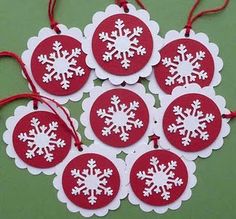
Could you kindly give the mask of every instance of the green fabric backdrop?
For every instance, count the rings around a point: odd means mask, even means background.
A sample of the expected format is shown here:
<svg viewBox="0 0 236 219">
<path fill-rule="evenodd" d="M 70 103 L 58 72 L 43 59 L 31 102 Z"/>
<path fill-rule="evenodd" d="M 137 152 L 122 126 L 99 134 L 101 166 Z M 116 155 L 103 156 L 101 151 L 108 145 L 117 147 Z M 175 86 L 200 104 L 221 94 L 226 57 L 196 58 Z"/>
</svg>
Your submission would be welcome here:
<svg viewBox="0 0 236 219">
<path fill-rule="evenodd" d="M 155 213 L 145 213 L 137 206 L 130 205 L 127 199 L 123 200 L 119 209 L 115 211 L 110 211 L 106 218 L 112 219 L 121 218 L 127 219 L 131 217 L 137 219 L 141 218 L 180 219 L 232 219 L 236 218 L 236 179 L 235 163 L 236 143 L 236 121 L 230 121 L 232 133 L 225 139 L 224 146 L 218 151 L 214 152 L 210 158 L 196 160 L 197 168 L 196 174 L 198 181 L 190 200 L 183 203 L 181 208 L 175 211 L 169 211 L 161 216 Z M 5 150 L 6 146 L 1 137 L 0 144 L 0 219 L 73 219 L 84 218 L 78 213 L 74 214 L 68 211 L 65 205 L 57 201 L 57 192 L 52 185 L 53 176 L 38 175 L 33 177 L 25 170 L 21 170 L 16 167 L 14 161 L 7 156 Z M 30 37 L 35 36 L 42 27 L 48 26 L 47 9 L 48 0 L 0 0 L 0 50 L 10 50 L 20 54 L 25 50 L 27 41 Z M 211 41 L 217 44 L 220 49 L 220 55 L 224 61 L 224 67 L 222 73 L 222 82 L 216 89 L 216 93 L 225 97 L 229 109 L 236 109 L 236 85 L 236 72 L 234 66 L 236 59 L 236 21 L 235 17 L 236 1 L 231 0 L 229 7 L 222 13 L 205 17 L 197 21 L 192 28 L 197 32 L 203 32 L 207 33 Z M 188 12 L 194 1 L 190 0 L 143 0 L 153 19 L 159 23 L 162 37 L 170 29 L 181 30 L 185 23 Z M 93 15 L 96 11 L 104 10 L 107 5 L 114 2 L 111 0 L 58 0 L 56 11 L 56 18 L 62 23 L 70 27 L 79 27 L 82 31 L 86 24 L 90 23 Z M 20 72 L 19 66 L 11 59 L 5 58 L 0 60 L 0 98 L 6 97 L 12 94 L 29 91 L 27 85 Z M 17 101 L 0 109 L 0 136 L 5 131 L 5 120 L 14 113 L 14 109 L 19 105 L 27 103 L 25 101 Z M 82 111 L 80 102 L 74 103 L 70 102 L 66 105 L 71 111 L 73 117 L 78 119 Z M 224 0 L 203 0 L 199 8 L 203 9 L 220 5 Z M 89 144 L 83 135 L 83 126 L 79 130 L 82 135 L 84 143 Z M 157 99 L 157 107 L 160 104 Z M 134 0 L 129 1 L 135 4 Z"/>
</svg>

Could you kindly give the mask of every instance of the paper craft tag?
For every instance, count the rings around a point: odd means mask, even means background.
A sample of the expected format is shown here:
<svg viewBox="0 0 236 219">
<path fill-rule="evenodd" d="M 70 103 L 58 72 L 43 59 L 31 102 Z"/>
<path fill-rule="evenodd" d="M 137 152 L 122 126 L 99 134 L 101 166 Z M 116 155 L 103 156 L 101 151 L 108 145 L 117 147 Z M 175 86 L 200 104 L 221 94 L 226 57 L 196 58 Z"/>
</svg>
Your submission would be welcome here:
<svg viewBox="0 0 236 219">
<path fill-rule="evenodd" d="M 202 157 L 206 157 L 210 155 L 213 149 L 219 149 L 223 144 L 223 139 L 229 132 L 229 125 L 227 124 L 227 120 L 222 118 L 222 114 L 229 112 L 225 107 L 225 100 L 220 96 L 216 96 L 214 90 L 211 88 L 201 88 L 197 85 L 190 85 L 184 88 L 179 87 L 173 90 L 172 95 L 166 95 L 161 98 L 161 107 L 155 116 L 158 125 L 154 131 L 156 135 L 160 137 L 159 143 L 161 147 L 167 148 L 171 148 L 175 151 L 184 155 L 188 159 L 194 159 L 198 156 Z"/>
<path fill-rule="evenodd" d="M 69 100 L 77 101 L 82 98 L 83 92 L 88 92 L 93 86 L 93 76 L 91 76 L 91 69 L 86 65 L 85 60 L 86 54 L 81 50 L 83 39 L 82 32 L 76 28 L 67 29 L 64 25 L 58 25 L 61 31 L 61 34 L 57 34 L 49 28 L 45 28 L 41 29 L 38 36 L 30 38 L 28 42 L 28 49 L 23 53 L 22 58 L 28 69 L 32 79 L 40 93 L 40 94 L 51 97 L 61 103 L 65 103 Z"/>
<path fill-rule="evenodd" d="M 16 108 L 14 116 L 9 118 L 6 122 L 7 130 L 4 134 L 4 141 L 8 144 L 7 148 L 7 152 L 10 157 L 14 158 L 17 166 L 22 169 L 27 168 L 31 174 L 38 174 L 42 172 L 49 175 L 54 173 L 57 166 L 65 159 L 71 149 L 72 144 L 73 144 L 71 135 L 66 126 L 65 122 L 52 112 L 43 104 L 39 104 L 39 108 L 37 110 L 33 110 L 33 105 L 31 101 L 27 106 L 20 106 Z M 73 118 L 72 120 L 76 128 L 79 126 Z"/>
<path fill-rule="evenodd" d="M 105 81 L 102 87 L 95 87 L 90 93 L 90 97 L 84 100 L 83 105 L 84 112 L 81 116 L 81 121 L 85 127 L 85 133 L 86 137 L 92 140 L 98 141 L 106 147 L 116 151 L 117 152 L 134 150 L 135 146 L 136 145 L 141 142 L 148 142 L 148 137 L 152 132 L 152 128 L 154 124 L 153 115 L 155 111 L 154 105 L 155 101 L 152 95 L 145 93 L 145 88 L 140 84 L 129 86 L 114 87 Z"/>
<path fill-rule="evenodd" d="M 125 164 L 123 160 L 117 159 L 114 153 L 107 153 L 101 150 L 100 145 L 92 145 L 88 148 L 83 145 L 83 152 L 78 153 L 78 151 L 72 150 L 68 158 L 57 170 L 57 175 L 54 181 L 54 185 L 58 190 L 58 197 L 61 202 L 66 203 L 69 210 L 73 212 L 80 212 L 82 216 L 89 217 L 93 215 L 102 216 L 107 214 L 109 210 L 114 210 L 118 208 L 120 204 L 120 199 L 124 199 L 127 194 L 127 178 L 125 174 Z"/>
<path fill-rule="evenodd" d="M 174 88 L 180 86 L 186 87 L 189 84 L 195 83 L 202 87 L 208 86 L 213 87 L 219 84 L 221 80 L 220 70 L 222 69 L 223 65 L 222 59 L 218 57 L 219 49 L 215 44 L 209 42 L 209 40 L 206 34 L 200 33 L 196 34 L 191 30 L 189 37 L 185 37 L 185 30 L 182 30 L 180 33 L 176 31 L 170 30 L 166 35 L 164 41 L 164 47 L 160 50 L 161 58 L 161 62 L 154 67 L 154 75 L 149 78 L 150 82 L 149 87 L 151 91 L 156 94 L 171 94 Z"/>
<path fill-rule="evenodd" d="M 111 83 L 118 85 L 124 82 L 131 84 L 136 83 L 140 77 L 145 77 L 151 74 L 152 66 L 158 63 L 160 59 L 160 56 L 158 51 L 162 45 L 162 40 L 158 35 L 159 29 L 158 24 L 150 19 L 148 12 L 144 10 L 136 10 L 134 6 L 128 3 L 129 12 L 125 14 L 124 9 L 116 5 L 112 5 L 108 6 L 105 12 L 97 12 L 93 17 L 93 23 L 86 26 L 85 31 L 86 40 L 82 47 L 87 55 L 86 61 L 88 65 L 95 70 L 97 77 L 101 79 L 109 79 Z"/>
<path fill-rule="evenodd" d="M 126 158 L 127 170 L 130 179 L 129 192 L 129 201 L 133 204 L 138 204 L 142 210 L 148 212 L 152 210 L 158 213 L 163 213 L 169 209 L 176 209 L 180 207 L 182 201 L 189 199 L 191 195 L 191 189 L 196 183 L 196 178 L 193 174 L 195 170 L 195 164 L 180 157 L 176 154 L 170 151 L 159 149 L 154 149 L 143 144 L 135 153 L 128 154 Z"/>
</svg>

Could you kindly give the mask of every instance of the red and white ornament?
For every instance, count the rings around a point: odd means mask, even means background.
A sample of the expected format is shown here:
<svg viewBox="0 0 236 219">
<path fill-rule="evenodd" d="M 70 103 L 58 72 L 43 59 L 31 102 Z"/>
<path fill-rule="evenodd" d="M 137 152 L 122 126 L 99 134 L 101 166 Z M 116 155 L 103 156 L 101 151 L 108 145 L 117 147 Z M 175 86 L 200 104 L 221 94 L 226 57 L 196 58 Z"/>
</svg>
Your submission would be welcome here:
<svg viewBox="0 0 236 219">
<path fill-rule="evenodd" d="M 125 12 L 123 8 L 113 4 L 106 8 L 105 12 L 97 12 L 93 17 L 93 23 L 86 26 L 85 31 L 85 35 L 86 39 L 83 44 L 82 47 L 85 53 L 87 53 L 86 61 L 89 67 L 93 68 L 98 78 L 103 79 L 108 79 L 113 84 L 118 85 L 124 82 L 131 84 L 136 83 L 140 77 L 146 77 L 150 75 L 152 71 L 152 66 L 156 65 L 160 60 L 159 50 L 163 44 L 161 38 L 157 35 L 159 31 L 159 27 L 157 23 L 151 20 L 148 12 L 142 9 L 137 11 L 134 6 L 130 4 L 126 4 L 130 12 Z"/>
<path fill-rule="evenodd" d="M 139 205 L 142 210 L 146 212 L 149 212 L 153 210 L 157 213 L 165 213 L 169 209 L 175 210 L 181 206 L 182 202 L 189 199 L 192 193 L 191 189 L 195 186 L 197 181 L 195 176 L 193 175 L 196 169 L 195 165 L 192 161 L 188 161 L 174 153 L 168 150 L 158 149 L 153 149 L 147 145 L 143 145 L 138 148 L 136 152 L 128 154 L 126 158 L 127 170 L 130 182 L 128 188 L 128 198 L 131 203 L 135 205 Z"/>
<path fill-rule="evenodd" d="M 44 104 L 38 103 L 38 109 L 33 111 L 33 101 L 31 101 L 25 106 L 21 106 L 17 107 L 13 116 L 7 119 L 6 124 L 7 129 L 2 137 L 7 145 L 6 149 L 8 156 L 15 159 L 16 166 L 22 169 L 28 169 L 29 172 L 34 175 L 42 173 L 49 175 L 53 174 L 55 172 L 55 168 L 67 157 L 72 146 L 73 142 L 71 135 L 66 126 L 66 119 L 62 112 L 54 106 L 57 110 L 60 116 L 60 118 L 49 110 Z M 72 119 L 74 126 L 78 129 L 78 124 L 76 120 Z"/>
<path fill-rule="evenodd" d="M 157 122 L 157 126 L 154 130 L 155 134 L 160 137 L 159 142 L 160 146 L 166 149 L 171 149 L 177 153 L 181 154 L 186 158 L 191 160 L 195 159 L 199 156 L 204 158 L 210 156 L 213 149 L 219 149 L 223 144 L 223 138 L 229 134 L 230 129 L 227 119 L 222 118 L 222 115 L 229 112 L 225 107 L 225 102 L 224 98 L 220 96 L 216 96 L 215 91 L 209 87 L 201 88 L 200 86 L 192 84 L 184 88 L 182 87 L 178 87 L 173 90 L 172 95 L 164 95 L 160 97 L 161 107 L 157 111 L 155 118 Z"/>
<path fill-rule="evenodd" d="M 139 84 L 115 87 L 105 81 L 100 88 L 100 86 L 95 87 L 90 93 L 90 97 L 84 100 L 82 104 L 84 112 L 81 116 L 81 122 L 85 127 L 85 136 L 89 139 L 100 143 L 106 150 L 110 149 L 118 153 L 122 151 L 127 152 L 134 150 L 140 142 L 148 143 L 148 136 L 152 135 L 152 131 L 154 127 L 154 112 L 157 110 L 154 108 L 155 100 L 151 94 L 147 94 L 143 85 Z"/>
<path fill-rule="evenodd" d="M 59 103 L 64 104 L 70 100 L 77 101 L 81 99 L 84 92 L 88 92 L 93 86 L 93 80 L 95 78 L 85 61 L 86 55 L 81 49 L 84 38 L 79 28 L 71 28 L 69 29 L 65 26 L 60 24 L 58 27 L 62 33 L 58 34 L 52 29 L 48 28 L 42 28 L 37 36 L 30 38 L 28 42 L 28 49 L 22 53 L 22 58 L 27 67 L 30 77 L 41 95 L 49 97 L 58 101 Z"/>
<path fill-rule="evenodd" d="M 186 31 L 185 29 L 180 32 L 172 30 L 166 33 L 164 40 L 164 45 L 160 52 L 161 58 L 161 62 L 154 67 L 154 74 L 149 77 L 149 88 L 152 93 L 164 95 L 165 94 L 171 94 L 174 88 L 180 86 L 184 87 L 190 84 L 195 83 L 202 87 L 206 87 L 208 86 L 212 87 L 216 86 L 220 83 L 221 79 L 220 71 L 223 67 L 223 63 L 222 59 L 218 56 L 219 50 L 216 44 L 209 42 L 209 39 L 207 35 L 203 33 L 196 33 L 191 29 L 189 37 L 185 37 Z"/>
<path fill-rule="evenodd" d="M 75 150 L 72 150 L 69 156 L 57 170 L 56 174 L 57 174 L 53 182 L 54 186 L 58 191 L 58 199 L 62 202 L 67 204 L 67 209 L 73 212 L 78 212 L 85 217 L 89 217 L 93 215 L 102 216 L 106 215 L 108 211 L 117 209 L 120 205 L 120 200 L 126 197 L 128 180 L 125 173 L 125 164 L 122 159 L 118 159 L 114 153 L 105 153 L 99 145 L 92 145 L 88 148 L 83 146 L 83 152 L 79 153 Z"/>
</svg>

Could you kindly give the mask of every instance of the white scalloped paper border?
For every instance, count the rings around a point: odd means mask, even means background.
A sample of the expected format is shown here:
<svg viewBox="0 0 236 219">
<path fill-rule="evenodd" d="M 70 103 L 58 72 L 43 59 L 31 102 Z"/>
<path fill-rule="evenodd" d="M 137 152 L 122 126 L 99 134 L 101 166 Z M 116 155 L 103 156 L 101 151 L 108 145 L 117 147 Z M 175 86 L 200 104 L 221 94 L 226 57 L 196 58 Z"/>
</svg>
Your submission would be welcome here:
<svg viewBox="0 0 236 219">
<path fill-rule="evenodd" d="M 159 25 L 154 21 L 150 19 L 149 13 L 145 10 L 141 9 L 137 10 L 133 5 L 129 4 L 128 5 L 129 10 L 129 14 L 137 17 L 145 23 L 149 29 L 152 35 L 153 39 L 153 51 L 149 61 L 144 68 L 137 72 L 131 75 L 125 76 L 119 76 L 111 74 L 100 67 L 93 55 L 92 48 L 92 38 L 95 31 L 97 27 L 102 21 L 111 16 L 117 14 L 125 14 L 124 9 L 115 4 L 111 4 L 106 8 L 105 12 L 99 12 L 95 13 L 92 19 L 93 23 L 86 26 L 84 30 L 85 35 L 86 39 L 82 46 L 83 51 L 87 54 L 86 61 L 88 66 L 95 69 L 95 73 L 99 79 L 109 79 L 110 82 L 115 85 L 120 85 L 123 81 L 129 84 L 133 84 L 138 81 L 140 77 L 146 77 L 150 75 L 152 71 L 152 66 L 156 65 L 160 60 L 160 55 L 159 51 L 163 45 L 162 38 L 158 36 L 159 30 Z"/>
<path fill-rule="evenodd" d="M 16 166 L 21 169 L 27 169 L 31 174 L 36 175 L 43 173 L 47 175 L 51 175 L 55 173 L 55 169 L 59 164 L 53 167 L 49 168 L 37 168 L 29 165 L 22 160 L 17 154 L 14 148 L 12 138 L 13 140 L 13 135 L 14 129 L 18 122 L 26 115 L 30 113 L 34 112 L 33 105 L 33 101 L 31 101 L 26 105 L 28 106 L 18 106 L 15 110 L 14 115 L 10 117 L 6 120 L 6 126 L 7 130 L 4 132 L 3 137 L 4 142 L 7 144 L 6 150 L 7 154 L 9 157 L 14 159 L 15 161 Z M 62 111 L 57 108 L 53 103 L 52 106 L 68 126 L 69 122 L 66 119 L 66 117 Z M 38 103 L 38 110 L 40 111 L 44 111 L 51 112 L 51 110 L 44 104 Z M 71 118 L 74 126 L 77 131 L 78 128 L 78 123 L 75 119 Z M 72 148 L 74 144 L 74 140 L 72 137 L 71 139 L 71 146 Z M 68 109 L 64 108 L 67 112 L 68 113 L 70 113 Z M 80 138 L 79 134 L 77 133 L 79 137 Z"/>
<path fill-rule="evenodd" d="M 149 139 L 149 136 L 153 135 L 153 130 L 155 125 L 154 116 L 156 113 L 156 108 L 154 107 L 155 103 L 155 100 L 152 94 L 146 93 L 145 88 L 142 84 L 138 83 L 134 85 L 117 86 L 115 87 L 108 82 L 109 81 L 104 81 L 102 85 L 103 86 L 95 86 L 93 90 L 91 90 L 90 95 L 91 96 L 87 98 L 83 101 L 82 106 L 84 112 L 81 115 L 80 120 L 82 125 L 86 127 L 84 132 L 86 137 L 89 139 L 99 143 L 103 149 L 104 150 L 115 151 L 116 154 L 118 154 L 122 151 L 126 153 L 128 153 L 134 151 L 140 144 L 141 143 L 148 143 Z M 93 105 L 97 98 L 101 95 L 107 91 L 114 89 L 118 89 L 116 88 L 127 89 L 135 93 L 142 98 L 146 105 L 148 109 L 149 113 L 149 124 L 147 129 L 145 133 L 138 142 L 134 143 L 134 144 L 127 147 L 118 148 L 116 147 L 110 146 L 104 143 L 98 138 L 96 136 L 94 133 L 90 124 L 90 112 Z"/>
<path fill-rule="evenodd" d="M 57 197 L 59 201 L 66 204 L 68 210 L 75 213 L 78 212 L 83 216 L 86 217 L 90 217 L 94 215 L 101 216 L 99 217 L 105 216 L 108 212 L 110 210 L 115 210 L 119 208 L 121 203 L 121 199 L 123 199 L 127 196 L 128 192 L 127 188 L 128 180 L 126 173 L 126 167 L 125 163 L 122 159 L 118 158 L 116 158 L 116 154 L 104 151 L 100 146 L 99 144 L 94 144 L 88 147 L 87 147 L 83 145 L 83 150 L 82 152 L 78 152 L 78 150 L 72 149 L 69 155 L 60 166 L 57 167 L 56 172 L 56 176 L 53 181 L 53 183 L 54 187 L 58 190 Z M 63 189 L 62 182 L 62 178 L 63 172 L 68 163 L 74 158 L 78 156 L 87 153 L 96 153 L 106 157 L 107 158 L 115 165 L 118 170 L 120 177 L 120 181 L 121 183 L 119 191 L 117 195 L 112 201 L 111 203 L 104 207 L 99 209 L 88 210 L 77 206 L 68 199 Z"/>
<path fill-rule="evenodd" d="M 182 157 L 180 157 L 182 161 L 183 161 L 187 168 L 188 174 L 188 182 L 185 190 L 183 194 L 174 202 L 168 205 L 164 206 L 153 206 L 146 203 L 140 200 L 135 194 L 132 189 L 130 183 L 128 186 L 128 199 L 132 204 L 137 205 L 145 212 L 149 212 L 154 210 L 157 213 L 161 214 L 165 213 L 168 209 L 175 210 L 181 207 L 182 202 L 187 200 L 191 198 L 192 193 L 191 189 L 196 185 L 197 181 L 197 179 L 194 173 L 196 169 L 196 165 L 193 161 L 189 161 L 185 159 Z M 133 153 L 128 154 L 125 159 L 127 167 L 127 176 L 130 177 L 130 174 L 132 167 L 138 158 L 144 154 L 153 150 L 164 150 L 162 149 L 155 149 L 152 147 L 148 145 L 142 145 L 142 147 L 139 147 L 137 151 Z M 174 152 L 170 150 L 170 152 Z"/>
<path fill-rule="evenodd" d="M 205 46 L 208 49 L 212 56 L 214 61 L 214 66 L 215 68 L 214 75 L 210 84 L 209 85 L 210 87 L 214 87 L 220 84 L 221 80 L 221 76 L 220 71 L 222 70 L 223 66 L 223 60 L 218 56 L 219 52 L 219 49 L 217 45 L 213 43 L 209 42 L 209 40 L 208 36 L 204 33 L 196 33 L 192 30 L 190 30 L 190 34 L 188 38 L 186 39 L 191 39 L 199 42 Z M 183 38 L 187 38 L 185 36 L 186 29 L 184 29 L 179 32 L 175 30 L 171 30 L 167 32 L 163 41 L 163 47 L 169 43 L 175 40 Z M 156 80 L 155 75 L 153 70 L 153 73 L 147 78 L 149 81 L 149 87 L 150 91 L 154 94 L 165 95 L 167 94 L 161 89 Z"/>
<path fill-rule="evenodd" d="M 94 73 L 95 72 L 91 70 L 90 74 L 87 81 L 86 82 L 82 88 L 76 92 L 69 95 L 63 96 L 59 96 L 49 93 L 40 87 L 34 79 L 31 69 L 31 58 L 34 51 L 37 46 L 44 40 L 49 37 L 57 35 L 55 31 L 50 28 L 45 27 L 40 30 L 37 36 L 32 37 L 28 40 L 27 45 L 28 49 L 23 52 L 22 55 L 22 59 L 25 64 L 28 71 L 30 77 L 36 87 L 37 90 L 41 95 L 49 97 L 55 100 L 61 104 L 66 104 L 69 100 L 74 101 L 78 101 L 83 97 L 83 93 L 86 93 L 90 91 L 94 86 L 94 82 L 93 82 L 96 78 Z M 82 47 L 84 39 L 83 35 L 80 29 L 74 27 L 69 29 L 64 25 L 60 24 L 58 26 L 59 30 L 60 28 L 61 34 L 59 35 L 64 35 L 69 36 L 81 42 L 81 47 Z M 29 84 L 29 88 L 32 90 L 30 86 Z"/>
<path fill-rule="evenodd" d="M 214 89 L 210 87 L 206 87 L 202 88 L 196 84 L 192 84 L 186 87 L 177 87 L 173 90 L 172 95 L 166 95 L 160 96 L 160 100 L 161 106 L 157 111 L 155 115 L 156 125 L 154 132 L 156 135 L 160 137 L 159 141 L 158 141 L 160 146 L 165 149 L 170 149 L 176 153 L 182 155 L 187 159 L 191 160 L 195 160 L 198 156 L 204 158 L 211 156 L 212 151 L 221 148 L 223 144 L 223 138 L 227 136 L 230 132 L 230 127 L 228 123 L 229 119 L 222 118 L 222 126 L 219 134 L 217 138 L 211 145 L 204 149 L 200 151 L 194 152 L 188 152 L 182 151 L 170 144 L 164 133 L 162 125 L 163 119 L 164 114 L 166 110 L 170 103 L 180 96 L 191 93 L 196 93 L 201 94 L 209 98 L 214 101 L 220 111 L 222 115 L 231 112 L 225 108 L 226 104 L 225 100 L 222 96 L 216 95 Z"/>
</svg>

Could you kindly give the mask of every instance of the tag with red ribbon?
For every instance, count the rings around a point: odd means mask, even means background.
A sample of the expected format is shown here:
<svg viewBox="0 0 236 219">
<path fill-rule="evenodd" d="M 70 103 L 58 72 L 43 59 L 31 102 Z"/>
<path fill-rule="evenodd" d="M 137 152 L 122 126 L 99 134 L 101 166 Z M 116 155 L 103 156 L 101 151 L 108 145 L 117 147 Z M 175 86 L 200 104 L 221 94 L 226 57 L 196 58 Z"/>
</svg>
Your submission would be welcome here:
<svg viewBox="0 0 236 219">
<path fill-rule="evenodd" d="M 0 57 L 9 56 L 16 59 L 21 66 L 24 74 L 30 84 L 33 93 L 19 94 L 0 100 L 0 107 L 19 99 L 33 99 L 25 106 L 19 106 L 16 108 L 13 116 L 7 119 L 6 124 L 7 129 L 4 134 L 3 138 L 7 146 L 7 154 L 14 159 L 17 166 L 22 169 L 27 169 L 32 174 L 36 174 L 43 173 L 48 175 L 54 173 L 57 166 L 67 157 L 72 146 L 74 145 L 81 151 L 81 144 L 79 136 L 76 130 L 78 128 L 78 124 L 76 120 L 70 117 L 69 111 L 54 100 L 50 99 L 50 98 L 39 95 L 31 79 L 30 78 L 22 60 L 15 54 L 10 52 L 0 52 Z"/>
<path fill-rule="evenodd" d="M 212 151 L 221 148 L 223 145 L 223 138 L 227 136 L 230 131 L 230 127 L 228 124 L 228 120 L 222 115 L 229 114 L 229 110 L 226 107 L 226 101 L 222 96 L 216 95 L 214 89 L 210 87 L 201 88 L 198 84 L 193 84 L 184 88 L 182 87 L 178 87 L 173 90 L 172 95 L 162 95 L 160 99 L 161 106 L 155 115 L 155 119 L 157 123 L 157 126 L 154 131 L 157 136 L 159 136 L 159 146 L 166 149 L 171 149 L 175 152 L 184 156 L 186 159 L 193 160 L 199 157 L 205 158 L 211 155 Z"/>
<path fill-rule="evenodd" d="M 150 19 L 150 15 L 144 8 L 140 1 L 137 1 L 143 9 L 137 11 L 134 6 L 126 1 L 122 0 L 118 0 L 116 5 L 109 5 L 104 12 L 98 12 L 93 16 L 92 23 L 86 26 L 85 31 L 84 31 L 86 39 L 83 45 L 83 49 L 87 54 L 86 61 L 89 67 L 96 70 L 95 71 L 96 76 L 101 79 L 108 79 L 113 84 L 118 85 L 124 82 L 131 84 L 136 83 L 140 77 L 146 77 L 150 75 L 152 71 L 152 66 L 156 65 L 160 60 L 159 50 L 162 45 L 162 39 L 158 36 L 159 28 L 158 24 Z"/>
<path fill-rule="evenodd" d="M 205 15 L 216 13 L 225 9 L 229 2 L 229 0 L 225 0 L 224 4 L 218 8 L 203 11 L 194 16 L 193 14 L 201 0 L 196 0 L 189 14 L 186 26 L 183 30 L 179 32 L 174 30 L 167 32 L 164 38 L 163 47 L 160 51 L 161 61 L 154 68 L 154 74 L 149 77 L 150 82 L 149 84 L 149 88 L 152 93 L 161 95 L 166 94 L 171 94 L 174 88 L 179 86 L 184 87 L 190 84 L 196 83 L 201 87 L 206 87 L 208 86 L 213 87 L 218 85 L 221 80 L 220 72 L 223 67 L 223 60 L 218 56 L 219 52 L 219 47 L 215 44 L 210 42 L 208 36 L 203 33 L 195 33 L 192 29 L 192 24 L 199 18 Z"/>
<path fill-rule="evenodd" d="M 57 168 L 56 175 L 53 182 L 54 186 L 58 191 L 58 198 L 61 202 L 66 204 L 69 211 L 74 212 L 78 212 L 85 217 L 90 217 L 94 215 L 101 216 L 105 216 L 109 210 L 116 210 L 121 205 L 121 199 L 124 199 L 127 195 L 127 189 L 128 179 L 126 175 L 126 168 L 125 163 L 121 158 L 116 158 L 116 154 L 105 151 L 100 146 L 100 144 L 94 144 L 87 147 L 83 147 L 83 152 L 79 153 L 73 149 L 68 157 L 61 165 L 60 168 Z"/>
<path fill-rule="evenodd" d="M 48 10 L 48 14 L 50 22 L 50 28 L 45 27 L 40 30 L 37 36 L 30 38 L 27 44 L 28 46 L 27 50 L 22 53 L 22 58 L 29 72 L 29 76 L 33 81 L 37 89 L 40 94 L 56 100 L 60 103 L 63 104 L 70 100 L 77 101 L 81 99 L 84 92 L 88 92 L 93 86 L 94 74 L 92 74 L 90 69 L 85 62 L 86 54 L 82 51 L 83 35 L 80 29 L 74 27 L 72 28 L 68 28 L 64 25 L 57 23 L 54 18 L 54 13 L 56 2 L 56 0 L 49 0 Z"/>
<path fill-rule="evenodd" d="M 146 212 L 155 211 L 156 213 L 163 214 L 169 209 L 175 210 L 179 208 L 183 201 L 189 200 L 192 194 L 192 188 L 197 184 L 197 180 L 194 174 L 196 167 L 193 161 L 189 161 L 170 150 L 155 149 L 143 143 L 134 153 L 130 153 L 127 155 L 125 160 L 127 165 L 127 177 L 129 177 L 128 192 L 128 198 L 131 203 L 135 205 L 139 205 L 142 210 Z"/>
<path fill-rule="evenodd" d="M 150 137 L 153 133 L 154 125 L 154 117 L 156 110 L 154 106 L 155 104 L 155 98 L 150 94 L 146 93 L 145 88 L 142 84 L 138 83 L 134 85 L 117 86 L 115 87 L 105 80 L 101 87 L 96 85 L 90 93 L 90 97 L 85 99 L 82 104 L 84 112 L 81 116 L 80 120 L 85 127 L 85 136 L 89 139 L 99 143 L 103 148 L 103 150 L 111 150 L 118 154 L 122 151 L 126 153 L 134 151 L 142 143 L 147 143 Z"/>
</svg>

